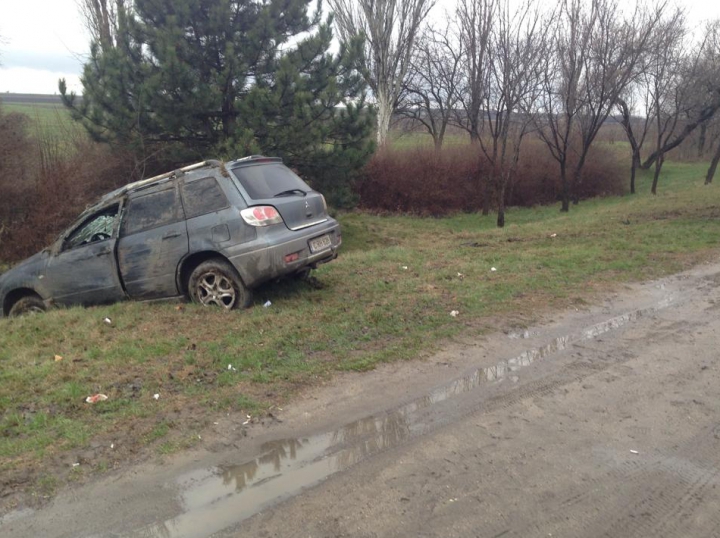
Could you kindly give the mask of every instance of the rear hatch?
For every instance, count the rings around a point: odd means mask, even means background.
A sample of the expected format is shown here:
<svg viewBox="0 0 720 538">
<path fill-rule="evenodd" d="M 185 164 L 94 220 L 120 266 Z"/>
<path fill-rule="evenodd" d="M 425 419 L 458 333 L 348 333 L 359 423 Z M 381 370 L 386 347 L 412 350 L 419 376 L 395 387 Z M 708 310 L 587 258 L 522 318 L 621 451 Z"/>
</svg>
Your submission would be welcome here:
<svg viewBox="0 0 720 538">
<path fill-rule="evenodd" d="M 254 163 L 250 162 L 230 169 L 239 182 L 249 198 L 247 201 L 249 205 L 269 205 L 275 207 L 280 214 L 288 228 L 292 230 L 299 230 L 326 221 L 328 217 L 324 200 L 321 194 L 313 190 L 298 176 L 278 160 L 269 160 L 265 162 Z"/>
</svg>

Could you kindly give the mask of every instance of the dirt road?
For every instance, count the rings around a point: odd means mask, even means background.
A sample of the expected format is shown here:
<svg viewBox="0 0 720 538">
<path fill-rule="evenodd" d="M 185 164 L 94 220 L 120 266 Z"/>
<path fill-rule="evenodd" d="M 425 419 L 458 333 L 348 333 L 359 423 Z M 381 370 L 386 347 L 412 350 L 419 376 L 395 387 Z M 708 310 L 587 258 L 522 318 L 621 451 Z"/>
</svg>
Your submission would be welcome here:
<svg viewBox="0 0 720 538">
<path fill-rule="evenodd" d="M 482 341 L 455 342 L 431 360 L 384 367 L 368 374 L 347 375 L 281 413 L 282 422 L 252 429 L 246 438 L 234 417 L 220 417 L 205 444 L 211 449 L 109 476 L 96 483 L 64 493 L 43 510 L 12 513 L 0 522 L 1 536 L 236 537 L 402 537 L 653 536 L 692 537 L 720 535 L 720 265 L 707 265 L 688 273 L 622 291 L 591 310 L 566 313 L 533 328 L 494 335 Z"/>
</svg>

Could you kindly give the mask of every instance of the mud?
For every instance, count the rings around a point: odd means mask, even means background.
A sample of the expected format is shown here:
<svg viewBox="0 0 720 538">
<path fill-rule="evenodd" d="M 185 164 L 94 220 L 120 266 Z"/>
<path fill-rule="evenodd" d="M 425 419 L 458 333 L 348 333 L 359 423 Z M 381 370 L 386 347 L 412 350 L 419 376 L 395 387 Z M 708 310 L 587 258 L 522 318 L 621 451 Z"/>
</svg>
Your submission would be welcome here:
<svg viewBox="0 0 720 538">
<path fill-rule="evenodd" d="M 334 386 L 320 389 L 283 416 L 285 424 L 255 433 L 245 447 L 194 456 L 195 461 L 179 459 L 163 467 L 145 467 L 58 498 L 53 505 L 37 513 L 11 514 L 0 523 L 3 535 L 180 537 L 220 535 L 275 536 L 395 536 L 399 535 L 462 536 L 485 520 L 483 531 L 472 535 L 539 535 L 531 516 L 546 523 L 541 530 L 564 528 L 556 500 L 571 491 L 574 478 L 593 480 L 593 488 L 611 486 L 618 471 L 633 474 L 642 461 L 641 477 L 652 491 L 660 491 L 651 477 L 659 474 L 713 486 L 720 475 L 714 458 L 696 459 L 691 452 L 693 434 L 713 446 L 715 426 L 707 421 L 711 410 L 720 410 L 720 391 L 706 379 L 698 383 L 697 371 L 717 379 L 719 366 L 710 350 L 716 349 L 720 318 L 717 308 L 719 266 L 709 266 L 636 289 L 585 312 L 569 312 L 554 321 L 519 331 L 496 335 L 481 343 L 459 342 L 424 364 L 391 366 L 363 376 L 349 375 Z M 570 528 L 597 531 L 599 519 L 589 506 L 592 496 L 580 496 L 578 501 L 565 501 L 577 514 Z M 611 435 L 619 422 L 635 420 L 633 451 L 618 448 Z M 657 418 L 691 406 L 691 420 L 675 431 Z M 651 451 L 640 437 L 653 437 L 667 444 L 677 434 L 679 450 Z M 635 401 L 648 415 L 630 413 L 619 404 L 642 395 L 647 399 Z M 705 500 L 701 500 L 702 517 L 715 522 Z M 658 399 L 670 386 L 677 391 L 673 399 Z M 463 506 L 453 522 L 443 515 Z M 538 516 L 544 498 L 552 509 Z M 543 498 L 527 497 L 541 485 Z M 611 493 L 601 506 L 615 504 Z M 669 352 L 678 354 L 673 361 L 662 357 Z M 578 468 L 563 469 L 564 460 Z M 581 526 L 592 518 L 595 526 Z"/>
</svg>

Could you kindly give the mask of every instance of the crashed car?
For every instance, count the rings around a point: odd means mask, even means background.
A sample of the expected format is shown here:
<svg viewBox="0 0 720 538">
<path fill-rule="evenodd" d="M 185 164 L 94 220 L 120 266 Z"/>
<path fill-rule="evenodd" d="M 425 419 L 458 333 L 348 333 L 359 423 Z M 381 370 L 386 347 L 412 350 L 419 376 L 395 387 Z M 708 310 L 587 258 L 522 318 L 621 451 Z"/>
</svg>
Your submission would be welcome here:
<svg viewBox="0 0 720 538">
<path fill-rule="evenodd" d="M 340 225 L 328 213 L 324 197 L 312 189 L 278 158 L 252 156 L 230 162 L 206 161 L 127 185 L 105 196 L 95 205 L 86 210 L 50 247 L 24 261 L 0 276 L 0 315 L 9 316 L 42 311 L 52 305 L 98 305 L 127 299 L 148 300 L 183 296 L 203 305 L 214 305 L 228 310 L 250 306 L 252 289 L 264 282 L 284 276 L 306 276 L 312 268 L 336 258 L 342 241 Z"/>
</svg>

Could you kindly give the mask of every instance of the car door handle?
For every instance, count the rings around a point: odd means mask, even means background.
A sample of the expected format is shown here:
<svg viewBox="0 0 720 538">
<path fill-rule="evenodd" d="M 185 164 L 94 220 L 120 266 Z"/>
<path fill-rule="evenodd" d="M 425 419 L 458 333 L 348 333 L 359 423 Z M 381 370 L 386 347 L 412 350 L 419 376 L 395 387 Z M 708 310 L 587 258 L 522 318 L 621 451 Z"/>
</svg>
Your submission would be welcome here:
<svg viewBox="0 0 720 538">
<path fill-rule="evenodd" d="M 111 251 L 110 249 L 106 249 L 101 251 L 100 251 L 95 254 L 96 257 L 100 257 L 105 256 L 111 253 Z"/>
<path fill-rule="evenodd" d="M 170 232 L 162 236 L 162 241 L 163 240 L 174 238 L 179 237 L 183 234 L 176 232 Z"/>
</svg>

